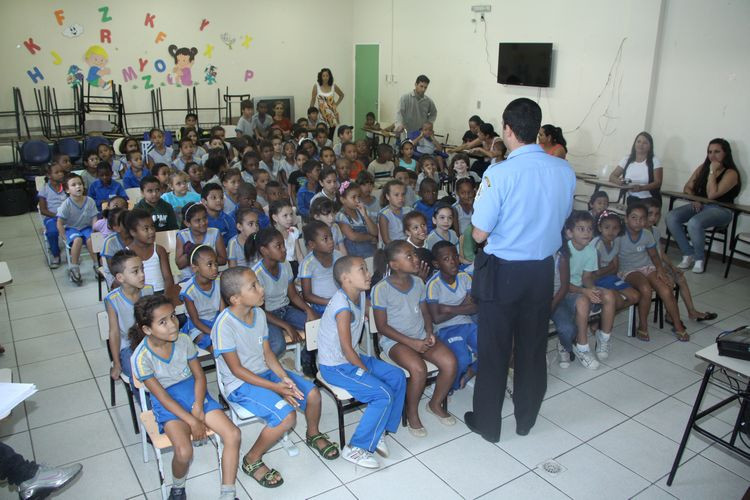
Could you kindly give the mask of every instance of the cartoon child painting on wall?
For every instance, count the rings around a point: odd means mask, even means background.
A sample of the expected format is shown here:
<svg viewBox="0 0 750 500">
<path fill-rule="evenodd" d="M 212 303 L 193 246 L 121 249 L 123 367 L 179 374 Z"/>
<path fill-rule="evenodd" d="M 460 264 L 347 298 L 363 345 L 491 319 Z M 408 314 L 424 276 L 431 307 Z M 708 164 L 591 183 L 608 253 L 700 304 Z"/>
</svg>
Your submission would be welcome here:
<svg viewBox="0 0 750 500">
<path fill-rule="evenodd" d="M 110 69 L 106 67 L 108 60 L 108 55 L 105 49 L 98 45 L 93 45 L 88 48 L 84 55 L 85 62 L 89 65 L 89 69 L 86 80 L 91 86 L 107 89 L 111 85 L 112 81 L 104 78 L 111 73 Z"/>
<path fill-rule="evenodd" d="M 189 86 L 193 85 L 191 73 L 191 69 L 194 63 L 195 56 L 198 51 L 196 47 L 190 48 L 185 47 L 179 48 L 175 45 L 170 45 L 168 49 L 170 54 L 174 59 L 175 65 L 172 71 L 174 74 L 174 83 L 185 86 Z"/>
</svg>

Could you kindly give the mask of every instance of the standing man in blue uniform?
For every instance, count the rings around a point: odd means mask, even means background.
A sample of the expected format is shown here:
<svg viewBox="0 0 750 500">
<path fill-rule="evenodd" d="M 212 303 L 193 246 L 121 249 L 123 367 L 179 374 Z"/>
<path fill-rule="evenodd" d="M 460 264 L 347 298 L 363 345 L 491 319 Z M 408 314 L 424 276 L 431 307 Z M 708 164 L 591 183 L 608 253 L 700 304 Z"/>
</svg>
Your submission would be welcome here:
<svg viewBox="0 0 750 500">
<path fill-rule="evenodd" d="M 473 410 L 465 414 L 465 422 L 469 428 L 491 442 L 499 441 L 501 429 L 501 413 L 511 353 L 515 353 L 515 371 L 513 396 L 516 431 L 519 435 L 526 435 L 534 425 L 546 388 L 546 345 L 554 278 L 553 255 L 561 246 L 561 233 L 565 220 L 571 211 L 575 186 L 575 173 L 566 161 L 547 154 L 535 142 L 541 123 L 541 109 L 533 100 L 521 98 L 511 102 L 503 112 L 503 140 L 510 153 L 504 163 L 491 165 L 485 173 L 475 200 L 472 219 L 474 239 L 479 243 L 486 241 L 486 247 L 476 255 L 472 295 L 479 307 L 478 340 L 478 357 L 481 367 L 478 371 L 473 398 Z"/>
</svg>

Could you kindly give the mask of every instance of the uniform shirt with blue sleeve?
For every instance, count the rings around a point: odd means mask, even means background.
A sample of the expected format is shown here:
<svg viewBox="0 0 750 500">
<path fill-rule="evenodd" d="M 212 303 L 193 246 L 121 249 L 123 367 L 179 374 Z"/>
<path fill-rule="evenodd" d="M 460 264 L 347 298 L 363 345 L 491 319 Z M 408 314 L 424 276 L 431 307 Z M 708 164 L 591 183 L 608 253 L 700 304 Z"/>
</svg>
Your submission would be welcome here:
<svg viewBox="0 0 750 500">
<path fill-rule="evenodd" d="M 375 285 L 371 293 L 372 305 L 373 309 L 387 311 L 387 324 L 394 329 L 406 336 L 415 339 L 423 339 L 427 337 L 424 326 L 424 320 L 420 306 L 426 299 L 424 283 L 418 278 L 411 276 L 412 284 L 408 291 L 403 292 L 392 285 L 389 278 L 385 278 Z M 385 343 L 394 342 L 381 334 L 380 339 L 381 346 Z"/>
<path fill-rule="evenodd" d="M 173 149 L 164 145 L 164 152 L 160 153 L 154 146 L 148 153 L 148 158 L 152 161 L 154 165 L 159 163 L 164 164 L 171 167 L 173 162 Z"/>
<path fill-rule="evenodd" d="M 455 246 L 458 247 L 459 239 L 455 232 L 451 229 L 448 230 L 449 234 L 447 239 L 442 236 L 435 230 L 430 232 L 425 240 L 424 246 L 431 251 L 433 246 L 440 241 L 448 241 Z"/>
<path fill-rule="evenodd" d="M 231 198 L 228 193 L 224 193 L 224 199 L 223 212 L 228 215 L 232 216 L 234 219 L 234 214 L 238 206 L 237 202 Z"/>
<path fill-rule="evenodd" d="M 335 249 L 333 253 L 332 263 L 330 267 L 324 267 L 316 257 L 312 251 L 305 257 L 300 265 L 299 274 L 300 279 L 309 278 L 311 281 L 311 292 L 317 296 L 326 299 L 330 299 L 335 293 L 338 288 L 333 277 L 333 268 L 335 263 L 342 255 Z"/>
<path fill-rule="evenodd" d="M 171 355 L 166 359 L 153 352 L 148 344 L 148 337 L 144 338 L 136 348 L 131 358 L 135 369 L 133 375 L 141 382 L 154 377 L 164 389 L 193 377 L 188 362 L 197 358 L 198 354 L 197 348 L 190 338 L 184 334 L 178 334 L 177 340 L 173 342 Z"/>
<path fill-rule="evenodd" d="M 381 218 L 385 218 L 388 223 L 388 234 L 391 241 L 398 240 L 405 240 L 406 236 L 403 229 L 403 216 L 413 210 L 407 206 L 402 207 L 400 213 L 395 213 L 390 204 L 379 211 L 378 218 L 379 222 Z"/>
<path fill-rule="evenodd" d="M 309 215 L 310 204 L 316 193 L 308 187 L 307 181 L 303 186 L 301 186 L 297 193 L 297 209 L 300 214 L 305 217 L 308 217 Z"/>
<path fill-rule="evenodd" d="M 222 211 L 220 211 L 215 217 L 208 213 L 208 226 L 211 228 L 215 228 L 218 230 L 222 237 L 226 246 L 231 238 L 237 234 L 237 231 L 235 222 L 231 215 L 229 215 Z"/>
<path fill-rule="evenodd" d="M 125 249 L 126 247 L 118 233 L 113 233 L 106 238 L 103 243 L 102 251 L 100 252 L 102 257 L 108 258 L 112 258 L 116 252 L 120 251 Z"/>
<path fill-rule="evenodd" d="M 567 243 L 570 254 L 569 260 L 570 272 L 570 283 L 578 287 L 583 287 L 582 278 L 584 272 L 594 272 L 598 270 L 598 262 L 597 253 L 595 248 L 592 244 L 587 245 L 581 250 L 576 249 L 570 239 Z"/>
<path fill-rule="evenodd" d="M 466 297 L 471 291 L 472 279 L 466 272 L 459 272 L 456 277 L 455 281 L 452 286 L 444 280 L 440 273 L 436 273 L 428 282 L 426 286 L 426 302 L 452 306 L 456 306 L 461 305 Z M 438 332 L 441 328 L 457 325 L 468 324 L 473 322 L 469 315 L 461 314 L 440 323 L 435 323 L 435 328 Z"/>
<path fill-rule="evenodd" d="M 639 268 L 654 265 L 648 253 L 648 250 L 656 247 L 656 242 L 651 232 L 647 230 L 642 229 L 636 239 L 631 239 L 630 232 L 626 230 L 625 234 L 617 238 L 620 240 L 619 261 L 619 273 L 628 272 Z"/>
<path fill-rule="evenodd" d="M 528 144 L 515 149 L 504 162 L 491 165 L 485 173 L 475 198 L 473 215 L 471 220 L 474 227 L 489 234 L 484 252 L 509 261 L 543 260 L 553 255 L 561 246 L 561 229 L 572 208 L 576 180 L 574 172 L 567 161 L 547 154 L 541 147 L 535 144 Z"/>
<path fill-rule="evenodd" d="M 202 240 L 200 243 L 196 242 L 195 238 L 190 228 L 183 229 L 177 232 L 177 236 L 183 244 L 183 245 L 188 242 L 195 244 L 201 244 L 206 245 L 216 250 L 216 243 L 220 234 L 218 229 L 209 227 Z"/>
<path fill-rule="evenodd" d="M 615 238 L 610 249 L 606 245 L 600 236 L 593 239 L 591 244 L 596 248 L 598 256 L 598 261 L 600 268 L 605 267 L 611 263 L 614 258 L 618 256 L 620 248 L 620 238 Z"/>
<path fill-rule="evenodd" d="M 349 363 L 343 353 L 337 323 L 337 318 L 340 313 L 347 311 L 351 314 L 350 321 L 350 328 L 352 347 L 356 347 L 359 342 L 364 322 L 364 308 L 366 304 L 365 292 L 361 292 L 357 302 L 352 301 L 343 289 L 338 289 L 331 299 L 320 321 L 318 336 L 318 364 L 328 366 L 334 366 Z"/>
<path fill-rule="evenodd" d="M 61 185 L 59 189 L 54 189 L 48 181 L 38 193 L 38 196 L 45 199 L 47 203 L 47 208 L 51 213 L 56 213 L 61 204 L 69 197 Z M 47 219 L 50 218 L 46 216 L 43 218 Z"/>
<path fill-rule="evenodd" d="M 256 208 L 252 208 L 253 212 L 257 213 L 258 219 L 258 224 L 260 229 L 264 229 L 271 226 L 270 219 L 266 213 L 262 210 Z M 237 216 L 238 212 L 242 207 L 238 206 L 231 215 L 232 219 L 236 222 L 237 220 Z"/>
<path fill-rule="evenodd" d="M 265 291 L 265 309 L 268 311 L 275 311 L 290 304 L 290 300 L 288 294 L 288 285 L 293 282 L 294 278 L 292 269 L 290 263 L 286 261 L 278 263 L 278 268 L 276 276 L 264 266 L 263 261 L 259 261 L 253 266 L 253 270 Z"/>
<path fill-rule="evenodd" d="M 217 316 L 221 306 L 220 288 L 219 279 L 212 281 L 211 289 L 207 291 L 203 290 L 196 282 L 195 276 L 180 294 L 180 298 L 183 302 L 188 301 L 192 302 L 196 310 L 201 321 L 210 323 L 214 321 Z M 201 333 L 196 327 L 190 334 L 193 339 Z"/>
<path fill-rule="evenodd" d="M 140 177 L 136 176 L 131 167 L 127 169 L 122 179 L 122 184 L 125 189 L 134 188 L 139 188 L 141 180 L 151 174 L 150 170 L 144 167 L 142 170 Z"/>
<path fill-rule="evenodd" d="M 225 394 L 229 394 L 244 384 L 244 381 L 234 376 L 221 354 L 228 352 L 235 352 L 242 366 L 255 374 L 261 374 L 269 370 L 265 360 L 264 342 L 268 340 L 268 330 L 265 312 L 258 307 L 253 307 L 252 324 L 245 322 L 233 314 L 230 308 L 226 308 L 218 317 L 211 330 L 211 342 L 213 346 L 217 367 L 221 374 Z"/>
<path fill-rule="evenodd" d="M 474 212 L 473 208 L 468 212 L 466 212 L 458 201 L 451 205 L 455 211 L 457 215 L 459 227 L 459 234 L 463 234 L 466 228 L 471 222 L 471 218 Z"/>
<path fill-rule="evenodd" d="M 203 163 L 202 158 L 202 154 L 200 155 L 195 151 L 191 160 L 185 161 L 182 156 L 177 157 L 172 163 L 173 167 L 180 171 L 184 171 L 185 167 L 188 162 L 194 162 L 200 165 L 204 164 Z"/>
<path fill-rule="evenodd" d="M 94 200 L 89 197 L 84 197 L 83 203 L 79 206 L 72 198 L 68 198 L 58 207 L 57 216 L 63 220 L 63 224 L 65 228 L 71 228 L 79 230 L 86 228 L 90 228 L 92 224 L 92 219 L 97 216 L 98 212 Z"/>
<path fill-rule="evenodd" d="M 434 229 L 434 225 L 432 221 L 436 204 L 431 205 L 427 205 L 424 201 L 420 199 L 414 205 L 414 210 L 415 210 L 421 213 L 425 216 L 427 228 L 428 233 Z"/>
<path fill-rule="evenodd" d="M 110 181 L 109 186 L 105 186 L 98 178 L 94 183 L 92 183 L 88 190 L 88 196 L 92 198 L 96 203 L 96 209 L 101 210 L 102 202 L 107 201 L 113 197 L 118 196 L 122 197 L 127 200 L 128 197 L 122 185 L 118 182 L 114 180 Z"/>
<path fill-rule="evenodd" d="M 119 287 L 111 292 L 105 297 L 104 302 L 110 306 L 116 314 L 119 332 L 120 332 L 120 350 L 126 349 L 129 345 L 128 331 L 135 322 L 134 313 L 134 303 L 127 298 Z M 144 297 L 149 295 L 153 295 L 153 289 L 150 285 L 146 285 L 140 292 L 140 297 Z"/>
<path fill-rule="evenodd" d="M 227 260 L 236 262 L 236 266 L 251 267 L 254 262 L 249 262 L 246 258 L 244 249 L 244 245 L 240 244 L 239 239 L 239 234 L 232 238 L 229 242 L 227 246 Z"/>
</svg>

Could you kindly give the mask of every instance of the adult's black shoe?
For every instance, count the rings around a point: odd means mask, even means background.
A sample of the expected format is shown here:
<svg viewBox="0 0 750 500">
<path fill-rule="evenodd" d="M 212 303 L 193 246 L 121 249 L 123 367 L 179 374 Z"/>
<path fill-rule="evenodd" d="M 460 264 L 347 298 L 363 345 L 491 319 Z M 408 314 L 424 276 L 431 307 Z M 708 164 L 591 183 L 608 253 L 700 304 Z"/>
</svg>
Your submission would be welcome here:
<svg viewBox="0 0 750 500">
<path fill-rule="evenodd" d="M 486 435 L 480 431 L 474 422 L 474 412 L 470 411 L 465 413 L 464 417 L 464 421 L 466 425 L 471 431 L 480 435 L 484 439 L 489 442 L 494 443 L 499 442 L 500 438 L 499 434 L 495 436 Z"/>
</svg>

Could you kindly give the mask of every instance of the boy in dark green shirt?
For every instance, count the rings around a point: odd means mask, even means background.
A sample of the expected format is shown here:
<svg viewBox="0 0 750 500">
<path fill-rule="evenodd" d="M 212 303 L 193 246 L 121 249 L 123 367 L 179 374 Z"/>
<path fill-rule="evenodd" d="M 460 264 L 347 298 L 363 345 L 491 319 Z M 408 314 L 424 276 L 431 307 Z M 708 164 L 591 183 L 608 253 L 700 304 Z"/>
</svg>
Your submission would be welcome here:
<svg viewBox="0 0 750 500">
<path fill-rule="evenodd" d="M 178 226 L 174 210 L 170 204 L 161 198 L 161 185 L 159 180 L 153 176 L 148 176 L 141 179 L 140 187 L 143 197 L 134 207 L 144 210 L 151 214 L 157 232 L 161 231 L 176 230 Z"/>
</svg>

